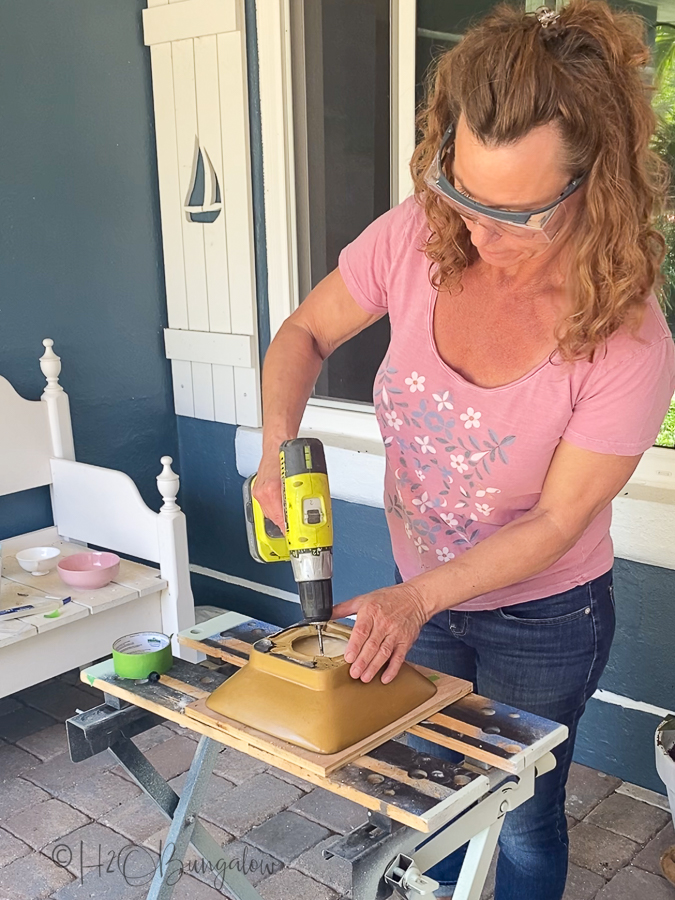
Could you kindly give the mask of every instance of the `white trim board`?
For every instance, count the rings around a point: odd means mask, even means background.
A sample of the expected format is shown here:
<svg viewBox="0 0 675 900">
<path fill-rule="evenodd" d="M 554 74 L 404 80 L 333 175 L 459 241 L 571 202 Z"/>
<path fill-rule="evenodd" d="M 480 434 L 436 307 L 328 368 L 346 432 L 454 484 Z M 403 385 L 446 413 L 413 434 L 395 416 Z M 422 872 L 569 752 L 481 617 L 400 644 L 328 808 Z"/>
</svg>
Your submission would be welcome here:
<svg viewBox="0 0 675 900">
<path fill-rule="evenodd" d="M 166 328 L 164 332 L 166 357 L 171 360 L 179 360 L 220 365 L 225 363 L 230 366 L 251 368 L 255 365 L 256 355 L 255 339 L 248 335 L 233 334 L 203 331 L 183 330 Z"/>
<path fill-rule="evenodd" d="M 195 38 L 235 30 L 237 26 L 237 12 L 234 0 L 184 0 L 179 3 L 171 3 L 143 10 L 144 43 L 149 46 L 184 39 Z"/>
<path fill-rule="evenodd" d="M 189 568 L 191 572 L 241 587 L 245 588 L 252 591 L 274 597 L 282 600 L 299 604 L 299 595 L 261 583 L 254 582 L 247 579 L 221 572 L 207 567 L 203 567 L 192 563 Z"/>
<path fill-rule="evenodd" d="M 597 700 L 624 708 L 641 712 L 658 717 L 662 719 L 675 714 L 672 710 L 665 709 L 646 702 L 634 700 L 625 696 L 616 694 L 610 691 L 599 689 L 593 694 L 592 698 Z"/>
<path fill-rule="evenodd" d="M 350 437 L 340 426 L 342 416 L 348 420 L 355 415 L 367 418 L 368 413 L 351 413 L 344 410 L 314 406 L 309 408 L 303 422 L 301 433 L 322 438 L 325 446 L 332 496 L 337 499 L 383 509 L 383 487 L 385 467 L 384 449 L 380 439 L 370 432 L 368 439 Z M 616 558 L 675 570 L 675 490 L 668 487 L 650 487 L 632 481 L 613 503 L 613 519 L 611 531 Z M 235 441 L 237 471 L 246 478 L 257 471 L 262 452 L 262 432 L 258 429 L 238 428 Z M 338 423 L 335 431 L 316 430 L 307 426 L 308 421 L 328 429 L 329 422 Z"/>
</svg>

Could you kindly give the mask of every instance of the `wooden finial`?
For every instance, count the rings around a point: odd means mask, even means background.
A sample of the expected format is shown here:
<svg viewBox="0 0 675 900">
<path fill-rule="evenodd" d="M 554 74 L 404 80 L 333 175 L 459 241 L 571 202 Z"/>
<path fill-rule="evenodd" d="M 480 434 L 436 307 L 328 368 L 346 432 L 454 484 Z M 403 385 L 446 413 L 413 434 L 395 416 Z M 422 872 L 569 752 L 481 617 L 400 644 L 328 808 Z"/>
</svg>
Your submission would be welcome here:
<svg viewBox="0 0 675 900">
<path fill-rule="evenodd" d="M 53 348 L 54 340 L 47 338 L 42 341 L 45 351 L 43 355 L 40 359 L 40 364 L 41 370 L 47 381 L 47 386 L 44 391 L 51 394 L 63 391 L 62 387 L 59 383 L 59 375 L 61 371 L 61 359 L 54 353 Z"/>
<path fill-rule="evenodd" d="M 172 470 L 171 465 L 173 461 L 170 456 L 163 456 L 160 461 L 163 467 L 162 471 L 157 477 L 157 481 L 158 489 L 164 500 L 160 513 L 167 513 L 179 511 L 180 507 L 175 503 L 179 487 L 180 481 L 178 475 Z"/>
</svg>

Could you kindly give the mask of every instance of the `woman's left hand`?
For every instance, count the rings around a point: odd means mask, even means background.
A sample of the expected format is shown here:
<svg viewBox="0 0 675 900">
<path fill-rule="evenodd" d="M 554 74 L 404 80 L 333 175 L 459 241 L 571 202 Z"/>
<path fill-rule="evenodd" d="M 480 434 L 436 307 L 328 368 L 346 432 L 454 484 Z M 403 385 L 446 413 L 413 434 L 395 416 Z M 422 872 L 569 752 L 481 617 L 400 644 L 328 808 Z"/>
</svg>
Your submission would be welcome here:
<svg viewBox="0 0 675 900">
<path fill-rule="evenodd" d="M 346 662 L 351 664 L 350 675 L 368 683 L 389 659 L 388 665 L 382 676 L 382 683 L 391 682 L 398 672 L 409 650 L 429 616 L 419 591 L 410 584 L 403 584 L 380 589 L 351 599 L 336 606 L 333 612 L 333 619 L 358 614 L 344 655 Z"/>
</svg>

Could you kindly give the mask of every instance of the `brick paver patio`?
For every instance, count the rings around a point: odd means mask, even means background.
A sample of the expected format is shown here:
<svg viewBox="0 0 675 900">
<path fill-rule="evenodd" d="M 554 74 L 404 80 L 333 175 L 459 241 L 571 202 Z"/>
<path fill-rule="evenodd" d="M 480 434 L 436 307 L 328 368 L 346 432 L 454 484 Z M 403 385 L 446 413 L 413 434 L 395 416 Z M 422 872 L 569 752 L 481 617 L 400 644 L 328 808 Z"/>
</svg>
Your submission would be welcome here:
<svg viewBox="0 0 675 900">
<path fill-rule="evenodd" d="M 169 824 L 107 752 L 80 764 L 70 763 L 63 722 L 76 711 L 102 703 L 102 694 L 81 684 L 75 671 L 52 681 L 0 701 L 0 900 L 143 900 Z M 201 818 L 206 828 L 240 863 L 265 900 L 338 900 L 349 895 L 349 867 L 339 859 L 323 860 L 321 850 L 365 819 L 364 809 L 231 749 L 222 749 Z M 664 797 L 640 790 L 594 770 L 574 764 L 568 787 L 571 865 L 565 900 L 675 900 L 675 889 L 660 874 L 659 856 L 675 842 L 675 835 Z M 168 723 L 137 737 L 136 743 L 179 794 L 196 745 L 191 733 Z M 184 872 L 176 872 L 175 900 L 215 900 L 227 895 L 220 891 L 216 873 L 200 871 L 200 857 L 190 850 Z M 484 896 L 491 897 L 492 875 Z"/>
</svg>

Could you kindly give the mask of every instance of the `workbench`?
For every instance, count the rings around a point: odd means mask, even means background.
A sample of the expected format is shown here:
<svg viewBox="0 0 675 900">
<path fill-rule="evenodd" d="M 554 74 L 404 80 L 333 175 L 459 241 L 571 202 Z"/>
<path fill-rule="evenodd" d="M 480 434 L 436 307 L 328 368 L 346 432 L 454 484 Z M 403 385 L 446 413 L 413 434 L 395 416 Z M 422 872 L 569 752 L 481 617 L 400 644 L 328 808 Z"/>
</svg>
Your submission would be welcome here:
<svg viewBox="0 0 675 900">
<path fill-rule="evenodd" d="M 432 897 L 436 883 L 422 874 L 451 852 L 469 842 L 468 849 L 454 896 L 455 900 L 479 900 L 505 815 L 534 795 L 536 778 L 556 766 L 551 750 L 567 738 L 567 727 L 470 693 L 407 731 L 462 754 L 465 760 L 458 765 L 414 750 L 398 739 L 388 741 L 327 776 L 304 768 L 259 746 L 185 715 L 186 706 L 207 696 L 246 662 L 252 644 L 278 630 L 273 625 L 229 612 L 179 633 L 179 642 L 208 656 L 210 667 L 175 658 L 173 667 L 157 680 L 130 681 L 116 677 L 111 659 L 82 670 L 82 680 L 104 692 L 105 704 L 74 716 L 66 723 L 71 757 L 77 763 L 108 748 L 171 822 L 165 846 L 172 846 L 172 865 L 158 866 L 148 893 L 148 900 L 169 900 L 175 884 L 175 871 L 191 843 L 218 875 L 220 884 L 238 900 L 260 900 L 260 896 L 236 866 L 227 867 L 228 848 L 221 848 L 197 819 L 216 758 L 223 743 L 364 806 L 364 824 L 334 842 L 323 855 L 341 857 L 352 866 L 352 900 L 383 900 L 396 891 L 405 898 Z M 176 794 L 130 739 L 164 720 L 171 720 L 201 735 L 181 796 Z"/>
</svg>

